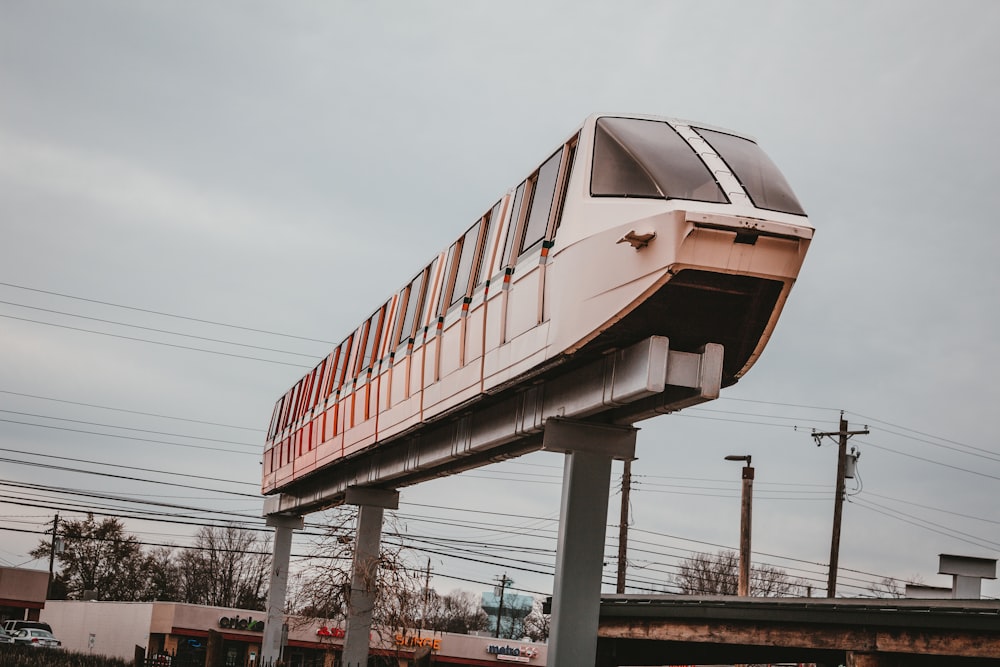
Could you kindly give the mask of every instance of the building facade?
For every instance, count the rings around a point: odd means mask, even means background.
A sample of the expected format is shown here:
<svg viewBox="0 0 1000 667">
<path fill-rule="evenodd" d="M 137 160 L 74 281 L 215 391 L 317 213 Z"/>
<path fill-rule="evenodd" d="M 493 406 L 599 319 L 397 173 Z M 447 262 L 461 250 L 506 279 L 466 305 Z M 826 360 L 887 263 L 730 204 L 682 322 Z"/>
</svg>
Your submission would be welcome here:
<svg viewBox="0 0 1000 667">
<path fill-rule="evenodd" d="M 12 619 L 23 620 L 39 620 L 39 615 L 46 602 L 49 573 L 47 571 L 7 567 L 0 567 L 0 620 Z"/>
<path fill-rule="evenodd" d="M 198 664 L 203 659 L 210 631 L 219 632 L 226 667 L 257 667 L 265 617 L 264 612 L 165 602 L 136 603 L 89 601 L 58 601 L 48 600 L 40 618 L 48 623 L 67 650 L 86 652 L 132 660 L 137 647 L 142 647 L 147 657 L 162 657 L 164 666 L 170 663 Z M 433 664 L 489 666 L 499 664 L 546 665 L 546 644 L 467 635 L 410 631 L 373 631 L 370 653 L 388 658 L 402 667 L 407 667 L 418 653 L 430 651 Z M 345 635 L 343 626 L 316 619 L 295 616 L 286 618 L 287 632 L 283 660 L 289 667 L 334 667 L 339 664 Z"/>
</svg>

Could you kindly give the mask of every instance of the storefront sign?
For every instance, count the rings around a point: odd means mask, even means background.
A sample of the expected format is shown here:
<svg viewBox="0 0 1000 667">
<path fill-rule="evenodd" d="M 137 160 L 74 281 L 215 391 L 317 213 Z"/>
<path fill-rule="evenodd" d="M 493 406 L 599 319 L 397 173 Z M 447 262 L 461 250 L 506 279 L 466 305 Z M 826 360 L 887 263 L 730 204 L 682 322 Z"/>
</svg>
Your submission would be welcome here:
<svg viewBox="0 0 1000 667">
<path fill-rule="evenodd" d="M 538 655 L 538 650 L 532 647 L 522 645 L 516 647 L 508 645 L 501 646 L 497 645 L 490 645 L 486 647 L 486 652 L 493 655 L 500 661 L 527 663 Z"/>
<path fill-rule="evenodd" d="M 226 629 L 231 629 L 258 632 L 264 632 L 264 621 L 254 620 L 252 617 L 242 618 L 238 615 L 234 617 L 221 617 L 219 620 L 219 627 Z"/>
<path fill-rule="evenodd" d="M 336 638 L 340 639 L 346 637 L 346 632 L 343 628 L 322 626 L 316 631 L 317 636 Z"/>
<path fill-rule="evenodd" d="M 395 642 L 397 646 L 410 647 L 428 647 L 434 650 L 440 650 L 441 646 L 441 639 L 429 637 L 425 638 L 414 636 L 405 636 L 398 633 L 395 637 Z"/>
</svg>

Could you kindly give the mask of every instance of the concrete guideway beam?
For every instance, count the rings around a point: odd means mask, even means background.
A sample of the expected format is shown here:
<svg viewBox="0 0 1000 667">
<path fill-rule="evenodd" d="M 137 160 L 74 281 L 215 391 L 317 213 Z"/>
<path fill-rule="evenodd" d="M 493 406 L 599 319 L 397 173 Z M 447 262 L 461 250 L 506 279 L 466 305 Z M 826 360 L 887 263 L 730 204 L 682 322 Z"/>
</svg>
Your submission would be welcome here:
<svg viewBox="0 0 1000 667">
<path fill-rule="evenodd" d="M 552 417 L 629 424 L 717 398 L 721 387 L 723 346 L 711 343 L 698 352 L 671 351 L 667 337 L 654 336 L 560 374 L 555 372 L 522 388 L 491 397 L 448 418 L 423 426 L 420 430 L 377 445 L 359 455 L 340 461 L 264 500 L 264 514 L 304 514 L 343 503 L 348 487 L 376 487 L 399 488 L 541 449 L 544 424 Z"/>
</svg>

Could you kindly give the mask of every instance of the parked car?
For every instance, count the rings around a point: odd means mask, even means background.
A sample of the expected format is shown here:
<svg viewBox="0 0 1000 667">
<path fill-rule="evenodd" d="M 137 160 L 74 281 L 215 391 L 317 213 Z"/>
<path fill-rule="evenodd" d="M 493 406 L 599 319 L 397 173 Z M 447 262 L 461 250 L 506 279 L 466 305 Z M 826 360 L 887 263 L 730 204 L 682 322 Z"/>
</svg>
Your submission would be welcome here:
<svg viewBox="0 0 1000 667">
<path fill-rule="evenodd" d="M 10 644 L 14 643 L 13 635 L 0 628 L 0 644 Z"/>
<path fill-rule="evenodd" d="M 45 630 L 49 632 L 53 632 L 52 628 L 48 623 L 39 621 L 19 620 L 9 619 L 3 622 L 3 630 L 10 635 L 16 634 L 18 630 L 26 628 L 35 628 Z"/>
<path fill-rule="evenodd" d="M 27 645 L 40 648 L 61 648 L 61 641 L 55 638 L 53 634 L 47 630 L 36 628 L 23 628 L 17 632 L 14 637 L 14 643 L 18 645 Z"/>
</svg>

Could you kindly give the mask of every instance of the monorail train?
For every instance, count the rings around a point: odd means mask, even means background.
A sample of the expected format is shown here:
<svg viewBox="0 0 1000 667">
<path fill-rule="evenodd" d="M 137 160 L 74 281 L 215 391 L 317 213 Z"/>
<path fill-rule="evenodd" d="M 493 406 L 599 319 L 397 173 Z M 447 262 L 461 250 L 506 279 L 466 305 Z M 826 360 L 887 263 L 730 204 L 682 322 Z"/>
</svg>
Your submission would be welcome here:
<svg viewBox="0 0 1000 667">
<path fill-rule="evenodd" d="M 262 493 L 275 493 L 329 465 L 537 377 L 656 335 L 669 337 L 671 349 L 694 351 L 709 342 L 724 345 L 723 386 L 736 382 L 755 362 L 770 337 L 815 231 L 783 176 L 751 138 L 702 124 L 646 115 L 594 114 L 515 188 L 508 192 L 371 315 L 277 401 L 269 427 L 263 466 Z"/>
</svg>

